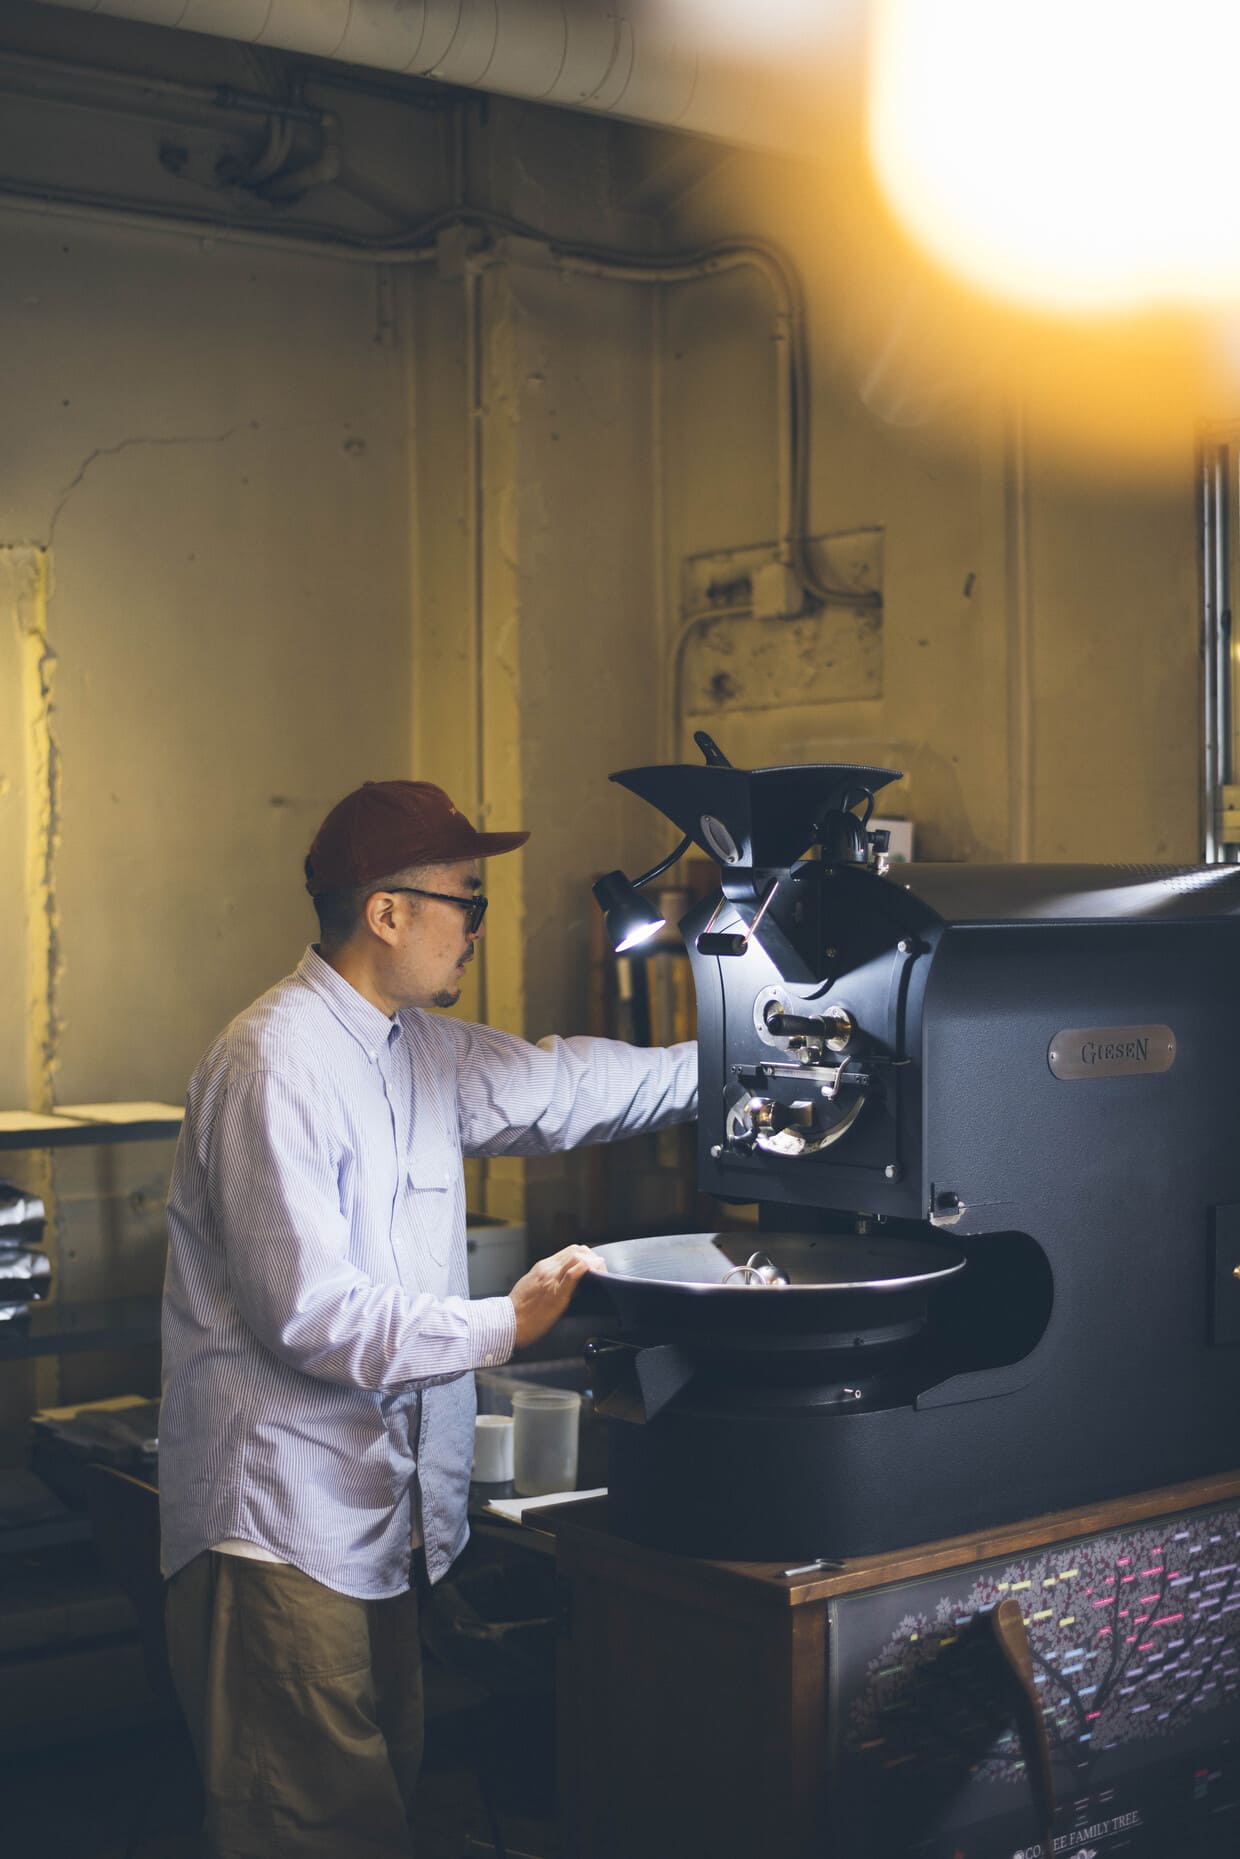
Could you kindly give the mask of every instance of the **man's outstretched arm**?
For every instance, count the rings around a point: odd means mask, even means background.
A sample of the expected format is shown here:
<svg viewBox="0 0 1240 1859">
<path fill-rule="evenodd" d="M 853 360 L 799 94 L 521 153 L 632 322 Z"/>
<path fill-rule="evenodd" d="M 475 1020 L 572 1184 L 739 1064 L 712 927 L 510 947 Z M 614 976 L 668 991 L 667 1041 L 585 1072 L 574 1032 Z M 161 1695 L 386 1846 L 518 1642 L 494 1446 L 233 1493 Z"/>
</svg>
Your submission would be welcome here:
<svg viewBox="0 0 1240 1859">
<path fill-rule="evenodd" d="M 463 1149 L 473 1155 L 546 1153 L 651 1131 L 692 1119 L 697 1109 L 698 1055 L 695 1041 L 651 1050 L 596 1037 L 548 1038 L 535 1045 L 487 1026 L 453 1024 L 459 1043 L 458 1096 Z"/>
</svg>

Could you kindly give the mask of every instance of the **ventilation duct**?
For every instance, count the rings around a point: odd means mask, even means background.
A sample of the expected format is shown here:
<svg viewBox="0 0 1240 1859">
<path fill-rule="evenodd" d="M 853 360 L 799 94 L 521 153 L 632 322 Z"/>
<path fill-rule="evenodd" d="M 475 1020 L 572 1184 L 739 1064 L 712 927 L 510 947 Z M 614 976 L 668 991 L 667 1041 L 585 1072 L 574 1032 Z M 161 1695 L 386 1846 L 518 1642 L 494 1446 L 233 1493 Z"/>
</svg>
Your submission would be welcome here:
<svg viewBox="0 0 1240 1859">
<path fill-rule="evenodd" d="M 790 92 L 800 89 L 809 104 L 806 79 L 773 81 L 769 64 L 731 59 L 712 46 L 701 26 L 702 11 L 683 11 L 669 0 L 487 0 L 35 0 L 40 4 L 207 34 L 257 46 L 335 60 L 510 96 L 792 152 L 804 144 L 797 127 L 808 120 Z"/>
</svg>

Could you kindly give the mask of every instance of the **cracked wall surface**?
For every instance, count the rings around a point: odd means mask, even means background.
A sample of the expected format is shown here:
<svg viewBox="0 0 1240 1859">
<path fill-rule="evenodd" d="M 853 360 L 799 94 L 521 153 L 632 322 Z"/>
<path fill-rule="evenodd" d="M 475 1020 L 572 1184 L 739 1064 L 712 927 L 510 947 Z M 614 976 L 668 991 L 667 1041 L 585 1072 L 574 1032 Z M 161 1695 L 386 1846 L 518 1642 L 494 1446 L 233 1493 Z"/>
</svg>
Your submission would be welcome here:
<svg viewBox="0 0 1240 1859">
<path fill-rule="evenodd" d="M 0 969 L 7 981 L 0 991 L 0 1102 L 9 1107 L 25 1103 L 33 1082 L 30 1076 L 30 1002 L 27 981 L 29 936 L 27 878 L 29 740 L 26 673 L 31 629 L 42 623 L 44 576 L 41 552 L 31 547 L 13 548 L 0 545 L 0 869 L 6 876 L 0 891 Z"/>
<path fill-rule="evenodd" d="M 47 630 L 50 593 L 49 555 L 40 549 L 28 560 L 27 591 L 16 607 L 21 642 L 26 805 L 27 1003 L 27 1084 L 25 1102 L 38 1112 L 49 1112 L 56 1102 L 56 1074 L 63 1023 L 61 994 L 64 972 L 64 944 L 59 891 L 59 861 L 62 838 L 62 752 L 55 691 L 58 655 Z"/>
<path fill-rule="evenodd" d="M 0 1105 L 46 1111 L 54 1104 L 56 1058 L 60 1028 L 61 935 L 56 881 L 60 834 L 60 757 L 54 694 L 56 654 L 47 633 L 50 560 L 46 551 L 31 545 L 0 546 L 0 835 L 0 870 L 9 875 L 0 907 L 0 969 L 10 980 L 0 995 Z M 48 1151 L 7 1152 L 0 1170 L 42 1199 L 47 1213 L 43 1245 L 53 1269 L 53 1297 L 59 1293 L 60 1249 L 55 1174 Z M 60 1393 L 56 1363 L 46 1360 L 14 1365 L 0 1380 L 0 1436 L 33 1405 L 53 1399 Z"/>
<path fill-rule="evenodd" d="M 63 974 L 63 945 L 58 886 L 58 863 L 61 841 L 61 753 L 55 691 L 57 654 L 48 634 L 50 558 L 43 548 L 0 545 L 0 684 L 4 692 L 0 731 L 0 858 L 9 877 L 0 927 L 0 961 L 8 978 L 0 1022 L 0 1102 L 46 1112 L 55 1102 L 55 1076 L 62 1025 L 60 990 Z"/>
<path fill-rule="evenodd" d="M 179 1098 L 199 1051 L 232 1014 L 294 963 L 314 924 L 300 884 L 300 861 L 316 823 L 339 793 L 378 770 L 409 766 L 409 626 L 403 352 L 373 341 L 373 283 L 366 269 L 223 248 L 188 254 L 151 235 L 24 224 L 9 233 L 40 318 L 21 333 L 30 366 L 9 390 L 8 428 L 40 434 L 42 471 L 21 470 L 14 450 L 0 471 L 0 508 L 11 533 L 55 538 L 56 577 L 46 624 L 56 652 L 59 979 L 53 1053 L 59 1102 Z"/>
<path fill-rule="evenodd" d="M 284 255 L 173 245 L 151 234 L 24 221 L 6 227 L 9 260 L 29 299 L 0 306 L 0 337 L 24 361 L 6 386 L 6 444 L 0 464 L 0 539 L 25 545 L 5 552 L 4 704 L 20 689 L 26 753 L 20 767 L 6 727 L 0 752 L 0 843 L 9 902 L 0 910 L 0 955 L 28 985 L 4 990 L 3 1105 L 181 1099 L 197 1057 L 233 1014 L 294 965 L 314 929 L 300 865 L 315 825 L 336 797 L 368 776 L 411 772 L 408 432 L 403 341 L 376 343 L 371 272 Z M 163 1265 L 162 1207 L 172 1145 L 79 1153 L 56 1163 L 60 1296 L 89 1299 L 159 1289 Z M 61 1392 L 93 1392 L 151 1374 L 150 1358 L 65 1357 Z M 15 602 L 13 586 L 52 542 L 55 571 L 42 599 Z M 30 1180 L 41 1161 L 14 1158 Z"/>
</svg>

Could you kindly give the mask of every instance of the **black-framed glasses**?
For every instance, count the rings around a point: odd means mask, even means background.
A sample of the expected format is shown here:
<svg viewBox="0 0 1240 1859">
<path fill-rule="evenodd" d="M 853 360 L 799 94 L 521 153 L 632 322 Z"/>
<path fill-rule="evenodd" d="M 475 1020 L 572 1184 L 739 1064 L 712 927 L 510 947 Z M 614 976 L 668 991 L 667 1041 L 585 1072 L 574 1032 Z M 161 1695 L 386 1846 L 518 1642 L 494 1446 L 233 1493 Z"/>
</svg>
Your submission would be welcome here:
<svg viewBox="0 0 1240 1859">
<path fill-rule="evenodd" d="M 481 926 L 487 910 L 489 900 L 484 894 L 471 897 L 461 897 L 456 895 L 439 893 L 408 886 L 384 886 L 385 891 L 416 895 L 424 898 L 451 903 L 462 909 L 465 914 L 465 927 L 468 934 L 476 934 Z"/>
</svg>

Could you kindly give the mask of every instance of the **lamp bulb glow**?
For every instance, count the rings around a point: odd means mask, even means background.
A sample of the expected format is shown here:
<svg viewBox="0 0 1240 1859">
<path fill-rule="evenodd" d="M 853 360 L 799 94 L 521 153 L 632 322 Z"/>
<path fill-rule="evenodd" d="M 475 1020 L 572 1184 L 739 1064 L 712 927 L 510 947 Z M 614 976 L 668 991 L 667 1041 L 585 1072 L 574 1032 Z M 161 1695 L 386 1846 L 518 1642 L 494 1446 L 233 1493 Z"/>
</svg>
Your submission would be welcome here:
<svg viewBox="0 0 1240 1859">
<path fill-rule="evenodd" d="M 652 922 L 642 924 L 628 935 L 623 941 L 616 945 L 616 953 L 622 953 L 645 943 L 666 926 L 666 919 L 660 918 Z"/>
<path fill-rule="evenodd" d="M 868 112 L 870 154 L 884 193 L 907 230 L 935 257 L 994 294 L 1065 312 L 1216 303 L 1240 296 L 1240 241 L 1234 236 L 1234 74 L 1240 66 L 1240 8 L 1231 0 L 1182 0 L 1174 7 L 1142 0 L 875 0 Z"/>
</svg>

